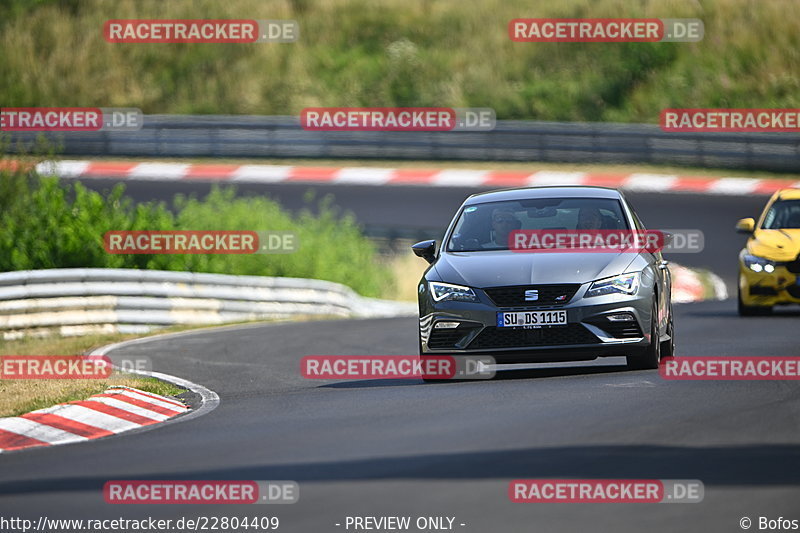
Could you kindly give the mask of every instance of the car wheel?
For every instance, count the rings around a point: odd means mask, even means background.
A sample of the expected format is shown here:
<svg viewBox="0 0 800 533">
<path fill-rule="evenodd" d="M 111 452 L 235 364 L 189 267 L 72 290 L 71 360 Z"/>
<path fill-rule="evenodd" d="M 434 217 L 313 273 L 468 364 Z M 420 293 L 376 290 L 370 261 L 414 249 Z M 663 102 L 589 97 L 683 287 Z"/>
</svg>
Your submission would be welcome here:
<svg viewBox="0 0 800 533">
<path fill-rule="evenodd" d="M 667 328 L 667 333 L 670 339 L 661 343 L 660 352 L 661 350 L 660 356 L 662 359 L 668 357 L 674 357 L 675 350 L 674 337 L 674 332 L 673 313 L 672 304 L 670 304 L 669 313 L 670 313 Z"/>
<path fill-rule="evenodd" d="M 657 369 L 661 358 L 661 343 L 659 339 L 658 331 L 657 304 L 654 297 L 653 309 L 651 315 L 651 343 L 641 355 L 626 356 L 627 365 L 630 370 Z"/>
<path fill-rule="evenodd" d="M 421 378 L 424 383 L 441 383 L 450 382 L 454 380 L 449 379 L 445 379 L 427 378 L 423 376 Z M 440 357 L 447 354 L 437 354 L 434 356 L 424 355 L 420 352 L 420 359 L 423 360 L 427 357 Z"/>
<path fill-rule="evenodd" d="M 772 310 L 772 306 L 753 306 L 745 305 L 742 300 L 741 288 L 738 289 L 737 304 L 737 308 L 739 316 L 762 316 L 771 314 Z"/>
</svg>

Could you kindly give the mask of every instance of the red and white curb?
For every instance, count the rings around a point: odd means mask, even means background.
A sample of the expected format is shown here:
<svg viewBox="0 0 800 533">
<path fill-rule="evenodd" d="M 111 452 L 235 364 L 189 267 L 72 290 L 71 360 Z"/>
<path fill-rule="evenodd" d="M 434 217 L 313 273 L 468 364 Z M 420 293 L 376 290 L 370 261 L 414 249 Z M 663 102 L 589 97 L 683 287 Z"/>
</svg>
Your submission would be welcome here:
<svg viewBox="0 0 800 533">
<path fill-rule="evenodd" d="M 57 405 L 25 414 L 18 417 L 0 418 L 0 452 L 85 441 L 108 436 L 162 422 L 188 411 L 189 407 L 174 399 L 142 391 L 134 388 L 118 386 L 109 388 L 103 393 L 94 395 L 86 399 Z"/>
<path fill-rule="evenodd" d="M 769 195 L 780 189 L 800 186 L 800 181 L 730 177 L 689 176 L 645 173 L 597 173 L 542 170 L 536 172 L 455 169 L 431 169 L 352 167 L 281 166 L 277 165 L 191 164 L 164 162 L 118 162 L 63 160 L 38 164 L 36 168 L 42 175 L 54 175 L 64 178 L 111 178 L 129 180 L 162 181 L 223 181 L 237 183 L 315 183 L 369 185 L 407 185 L 441 187 L 513 187 L 555 185 L 576 185 L 601 186 L 641 192 L 688 192 L 727 195 Z"/>
<path fill-rule="evenodd" d="M 166 422 L 175 423 L 184 422 L 208 413 L 219 405 L 220 399 L 217 393 L 199 384 L 171 375 L 153 371 L 125 370 L 129 372 L 158 379 L 188 390 L 200 396 L 199 406 L 191 409 L 178 400 L 122 386 L 111 387 L 104 392 L 84 400 L 71 402 L 31 412 L 19 417 L 0 418 L 0 453 L 21 450 L 29 448 L 82 442 L 135 430 L 148 430 Z M 144 344 L 152 341 L 192 334 L 198 331 L 189 331 L 149 336 L 120 342 L 98 348 L 89 353 L 88 357 L 101 358 L 114 350 L 136 344 Z"/>
<path fill-rule="evenodd" d="M 705 273 L 711 283 L 714 294 L 709 297 L 706 294 L 706 289 L 701 280 L 701 275 L 695 270 L 672 263 L 669 267 L 672 277 L 672 301 L 675 303 L 686 303 L 702 301 L 707 299 L 718 300 L 724 300 L 728 298 L 727 288 L 723 280 L 716 275 L 710 272 Z"/>
</svg>

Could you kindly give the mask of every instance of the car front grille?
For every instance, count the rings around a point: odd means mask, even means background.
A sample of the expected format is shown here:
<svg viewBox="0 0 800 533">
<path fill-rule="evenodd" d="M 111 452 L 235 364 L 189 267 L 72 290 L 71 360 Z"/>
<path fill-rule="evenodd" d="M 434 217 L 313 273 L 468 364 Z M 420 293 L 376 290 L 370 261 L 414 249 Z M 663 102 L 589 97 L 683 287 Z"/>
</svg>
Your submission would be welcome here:
<svg viewBox="0 0 800 533">
<path fill-rule="evenodd" d="M 759 286 L 755 285 L 749 287 L 749 291 L 750 295 L 757 296 L 775 296 L 778 294 L 778 290 L 774 287 L 763 286 Z"/>
<path fill-rule="evenodd" d="M 486 288 L 484 290 L 497 307 L 512 307 L 567 304 L 570 301 L 580 287 L 580 284 L 553 284 L 549 285 L 527 285 L 496 287 Z M 526 291 L 537 291 L 535 300 L 526 300 Z"/>
<path fill-rule="evenodd" d="M 487 327 L 468 345 L 468 349 L 485 349 L 544 346 L 594 344 L 601 341 L 581 324 L 568 324 L 570 325 L 546 328 L 530 329 Z"/>
</svg>

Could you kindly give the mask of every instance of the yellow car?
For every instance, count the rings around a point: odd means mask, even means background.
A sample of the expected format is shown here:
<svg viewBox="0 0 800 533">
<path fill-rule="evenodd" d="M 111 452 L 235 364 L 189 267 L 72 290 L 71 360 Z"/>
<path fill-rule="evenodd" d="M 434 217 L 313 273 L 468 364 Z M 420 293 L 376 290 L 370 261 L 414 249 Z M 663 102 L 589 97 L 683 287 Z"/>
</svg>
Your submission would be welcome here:
<svg viewBox="0 0 800 533">
<path fill-rule="evenodd" d="M 770 314 L 774 305 L 800 304 L 800 189 L 783 189 L 775 193 L 770 199 L 757 223 L 753 218 L 740 219 L 736 225 L 737 232 L 751 234 L 746 245 L 739 255 L 738 310 L 740 315 L 744 316 Z"/>
</svg>

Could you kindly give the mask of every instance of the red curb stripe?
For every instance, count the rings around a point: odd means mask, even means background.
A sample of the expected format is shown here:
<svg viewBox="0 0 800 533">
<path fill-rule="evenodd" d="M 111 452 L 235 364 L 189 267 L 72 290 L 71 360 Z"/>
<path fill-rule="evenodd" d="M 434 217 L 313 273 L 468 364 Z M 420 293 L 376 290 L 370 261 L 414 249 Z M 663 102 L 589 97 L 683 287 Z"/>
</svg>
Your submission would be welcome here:
<svg viewBox="0 0 800 533">
<path fill-rule="evenodd" d="M 96 401 L 78 401 L 76 402 L 70 402 L 71 405 L 78 405 L 119 418 L 141 425 L 152 425 L 161 421 L 142 416 Z"/>
<path fill-rule="evenodd" d="M 499 171 L 495 172 L 493 171 L 486 175 L 485 180 L 483 185 L 498 186 L 521 186 L 526 185 L 533 172 L 522 172 L 506 171 L 508 172 Z"/>
<path fill-rule="evenodd" d="M 171 416 L 176 416 L 182 412 L 153 404 L 147 401 L 127 396 L 128 395 L 102 393 L 92 396 L 94 398 L 111 398 L 128 403 L 135 406 L 160 414 Z"/>
<path fill-rule="evenodd" d="M 114 177 L 122 176 L 127 177 L 131 170 L 140 163 L 103 162 L 91 162 L 81 176 Z"/>
<path fill-rule="evenodd" d="M 679 176 L 677 180 L 673 184 L 670 190 L 677 190 L 697 192 L 707 192 L 708 190 L 718 178 L 699 177 L 687 176 Z"/>
<path fill-rule="evenodd" d="M 206 180 L 211 179 L 218 180 L 216 179 L 224 180 L 232 178 L 234 174 L 242 165 L 221 165 L 209 164 L 207 165 L 190 165 L 182 179 L 197 179 Z"/>
<path fill-rule="evenodd" d="M 0 429 L 0 449 L 5 450 L 14 450 L 36 446 L 50 446 L 50 444 L 33 438 Z"/>
<path fill-rule="evenodd" d="M 755 193 L 768 194 L 772 194 L 777 191 L 781 189 L 787 188 L 787 183 L 779 180 L 763 180 L 757 184 L 754 190 Z"/>
<path fill-rule="evenodd" d="M 24 164 L 20 161 L 14 160 L 0 160 L 0 170 L 5 170 L 13 172 L 23 169 L 29 169 L 34 167 L 36 165 L 29 163 Z"/>
<path fill-rule="evenodd" d="M 172 404 L 184 410 L 188 407 L 181 402 L 164 397 L 160 396 L 144 391 L 127 388 L 111 388 L 112 391 L 116 390 L 125 391 L 136 394 L 142 396 L 155 399 L 163 402 Z"/>
<path fill-rule="evenodd" d="M 407 184 L 426 184 L 430 183 L 432 177 L 439 173 L 444 169 L 427 170 L 423 169 L 395 169 L 393 174 L 387 182 L 394 184 L 400 183 Z"/>
<path fill-rule="evenodd" d="M 587 174 L 584 179 L 584 185 L 605 187 L 618 188 L 630 177 L 630 174 L 609 174 L 602 173 L 598 174 Z"/>
<path fill-rule="evenodd" d="M 338 167 L 293 167 L 289 172 L 286 181 L 331 181 L 341 169 Z"/>
<path fill-rule="evenodd" d="M 88 438 L 98 438 L 113 435 L 114 433 L 107 430 L 76 421 L 57 415 L 49 413 L 34 413 L 23 414 L 20 417 L 45 425 L 49 426 L 81 436 Z"/>
</svg>

